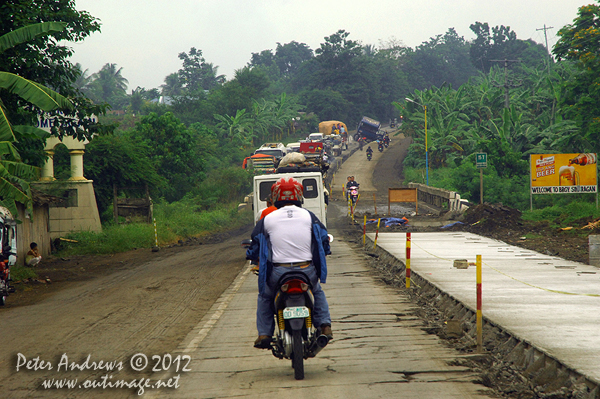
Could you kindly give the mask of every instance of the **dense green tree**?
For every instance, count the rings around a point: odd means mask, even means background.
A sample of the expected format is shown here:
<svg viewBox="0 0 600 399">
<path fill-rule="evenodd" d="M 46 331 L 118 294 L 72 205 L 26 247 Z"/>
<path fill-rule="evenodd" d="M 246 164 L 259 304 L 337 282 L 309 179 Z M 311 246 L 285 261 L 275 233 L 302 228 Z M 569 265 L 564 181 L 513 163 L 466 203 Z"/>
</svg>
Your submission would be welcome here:
<svg viewBox="0 0 600 399">
<path fill-rule="evenodd" d="M 433 86 L 439 87 L 445 83 L 458 87 L 467 82 L 470 77 L 477 75 L 477 71 L 471 63 L 469 53 L 470 46 L 463 37 L 458 36 L 454 28 L 450 28 L 444 35 L 438 35 L 423 43 L 416 48 L 407 58 L 407 63 L 406 67 L 418 72 L 419 80 L 411 83 L 412 88 L 424 89 Z"/>
<path fill-rule="evenodd" d="M 300 43 L 294 41 L 284 44 L 277 43 L 274 61 L 283 77 L 290 78 L 297 72 L 303 62 L 310 60 L 313 56 L 313 51 L 304 43 Z"/>
<path fill-rule="evenodd" d="M 471 43 L 470 52 L 471 62 L 475 67 L 484 72 L 488 73 L 496 60 L 518 60 L 529 66 L 536 67 L 546 62 L 547 56 L 547 51 L 543 46 L 530 40 L 526 41 L 517 39 L 517 34 L 508 27 L 504 25 L 493 27 L 491 33 L 488 23 L 476 22 L 469 27 L 475 33 L 476 37 Z"/>
<path fill-rule="evenodd" d="M 178 120 L 172 113 L 169 112 L 161 116 L 153 113 L 142 118 L 133 131 L 128 133 L 135 144 L 147 149 L 146 154 L 160 175 L 169 182 L 169 186 L 159 191 L 159 195 L 169 201 L 173 201 L 181 199 L 197 181 L 203 179 L 206 160 L 202 153 L 203 149 L 203 144 L 197 135 Z"/>
<path fill-rule="evenodd" d="M 235 115 L 239 110 L 251 108 L 253 101 L 265 97 L 268 93 L 267 89 L 270 87 L 270 81 L 264 69 L 257 67 L 245 67 L 235 71 L 235 76 L 233 80 L 227 82 L 223 85 L 209 94 L 208 99 L 216 113 L 223 115 Z"/>
<path fill-rule="evenodd" d="M 600 80 L 600 6 L 596 4 L 590 4 L 579 8 L 577 17 L 572 24 L 567 25 L 558 32 L 559 39 L 554 48 L 553 52 L 559 60 L 566 60 L 575 64 L 577 72 L 573 78 L 565 82 L 562 88 L 562 94 L 559 104 L 566 118 L 576 121 L 581 130 L 579 135 L 584 141 L 579 151 L 590 151 L 597 152 L 600 148 Z"/>
<path fill-rule="evenodd" d="M 174 97 L 181 96 L 183 91 L 183 87 L 178 73 L 173 73 L 164 78 L 164 83 L 161 87 L 161 93 L 163 96 Z"/>
<path fill-rule="evenodd" d="M 26 107 L 32 105 L 43 111 L 50 111 L 58 109 L 69 110 L 74 106 L 68 99 L 40 84 L 10 72 L 0 70 L 0 205 L 8 208 L 13 214 L 17 216 L 16 202 L 24 203 L 31 211 L 31 194 L 29 185 L 27 181 L 33 179 L 36 174 L 36 169 L 23 163 L 17 148 L 13 144 L 18 139 L 39 141 L 47 135 L 43 130 L 27 125 L 15 125 L 11 123 L 11 109 L 15 110 L 15 104 Z M 26 26 L 0 36 L 0 54 L 20 44 L 28 42 L 40 36 L 65 29 L 65 24 L 49 22 Z M 14 101 L 17 96 L 24 101 Z"/>
<path fill-rule="evenodd" d="M 115 135 L 96 136 L 86 147 L 86 155 L 84 159 L 84 167 L 87 178 L 93 180 L 96 198 L 100 214 L 104 213 L 112 204 L 113 192 L 113 185 L 120 187 L 142 187 L 147 184 L 152 193 L 161 193 L 167 188 L 167 179 L 158 173 L 152 159 L 149 155 L 153 152 L 147 146 L 139 142 L 135 143 L 127 136 Z"/>
<path fill-rule="evenodd" d="M 124 109 L 127 103 L 126 92 L 128 81 L 122 74 L 123 68 L 118 68 L 116 64 L 112 63 L 106 63 L 98 72 L 93 74 L 91 78 L 91 82 L 88 84 L 89 88 L 89 95 L 91 99 L 97 102 L 105 102 L 110 104 L 113 109 Z"/>
<path fill-rule="evenodd" d="M 101 133 L 112 130 L 112 127 L 98 125 L 88 116 L 103 114 L 106 105 L 90 103 L 73 84 L 80 75 L 80 70 L 73 65 L 69 59 L 74 50 L 65 43 L 82 41 L 90 34 L 100 30 L 100 22 L 85 11 L 76 11 L 74 0 L 41 0 L 33 2 L 29 0 L 4 0 L 0 8 L 0 36 L 22 27 L 42 22 L 61 21 L 66 24 L 66 29 L 37 37 L 30 42 L 18 44 L 4 52 L 0 60 L 0 70 L 13 73 L 23 78 L 42 84 L 70 99 L 75 106 L 70 110 L 62 110 L 62 113 L 54 112 L 48 113 L 56 122 L 52 133 L 60 137 L 66 134 L 82 139 L 96 133 Z M 35 109 L 24 108 L 15 97 L 5 103 L 14 124 L 35 124 L 37 117 Z M 80 121 L 78 125 L 71 124 L 74 116 Z"/>
<path fill-rule="evenodd" d="M 318 115 L 321 120 L 342 120 L 346 121 L 350 119 L 350 111 L 351 105 L 347 99 L 340 93 L 329 88 L 324 90 L 316 89 L 305 91 L 300 94 L 300 101 L 305 104 L 307 104 L 306 109 L 307 112 L 312 112 Z"/>
<path fill-rule="evenodd" d="M 225 82 L 225 75 L 217 75 L 218 67 L 211 63 L 207 63 L 202 55 L 202 51 L 192 47 L 188 53 L 183 52 L 178 55 L 179 59 L 182 60 L 182 67 L 178 72 L 179 78 L 181 83 L 186 90 L 186 95 L 191 96 L 197 96 L 200 91 L 210 90 Z"/>
</svg>

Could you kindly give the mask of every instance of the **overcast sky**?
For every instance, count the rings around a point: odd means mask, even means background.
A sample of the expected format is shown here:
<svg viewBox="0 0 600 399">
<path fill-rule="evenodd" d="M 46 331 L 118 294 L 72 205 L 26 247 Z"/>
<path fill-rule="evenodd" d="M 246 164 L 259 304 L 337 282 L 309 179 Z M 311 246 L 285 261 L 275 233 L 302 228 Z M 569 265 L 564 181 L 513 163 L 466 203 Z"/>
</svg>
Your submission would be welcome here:
<svg viewBox="0 0 600 399">
<path fill-rule="evenodd" d="M 350 39 L 377 46 L 393 38 L 412 48 L 453 27 L 459 35 L 469 40 L 474 37 L 468 26 L 477 21 L 486 22 L 491 26 L 506 25 L 516 32 L 519 39 L 532 39 L 544 45 L 544 26 L 553 28 L 547 31 L 549 47 L 556 43 L 558 30 L 575 19 L 579 7 L 594 2 L 587 0 L 250 0 L 75 0 L 76 9 L 87 11 L 102 22 L 101 32 L 94 33 L 81 43 L 70 43 L 75 51 L 72 61 L 81 63 L 89 74 L 96 73 L 105 63 L 114 63 L 123 68 L 122 75 L 129 80 L 129 92 L 139 86 L 149 89 L 160 87 L 167 75 L 181 69 L 181 62 L 177 57 L 180 52 L 188 52 L 192 46 L 202 51 L 205 60 L 219 67 L 218 72 L 232 78 L 235 70 L 244 67 L 249 61 L 253 52 L 276 48 L 277 43 L 285 44 L 294 41 L 307 44 L 313 50 L 319 48 L 324 39 L 340 29 L 350 32 Z"/>
</svg>

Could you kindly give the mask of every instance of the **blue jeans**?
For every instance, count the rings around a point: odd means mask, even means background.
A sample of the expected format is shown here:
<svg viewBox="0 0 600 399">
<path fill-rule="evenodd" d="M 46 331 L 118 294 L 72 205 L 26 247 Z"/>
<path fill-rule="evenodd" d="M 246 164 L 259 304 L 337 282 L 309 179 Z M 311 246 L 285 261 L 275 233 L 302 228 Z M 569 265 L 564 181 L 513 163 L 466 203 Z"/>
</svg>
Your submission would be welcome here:
<svg viewBox="0 0 600 399">
<path fill-rule="evenodd" d="M 257 303 L 257 329 L 259 335 L 272 336 L 275 328 L 274 313 L 274 305 L 273 303 L 276 292 L 278 282 L 282 275 L 288 272 L 295 271 L 300 271 L 307 275 L 312 285 L 312 292 L 314 296 L 313 323 L 316 327 L 326 324 L 331 324 L 329 308 L 325 295 L 318 280 L 314 264 L 304 268 L 296 267 L 290 267 L 274 266 L 266 286 L 263 294 L 259 293 Z"/>
</svg>

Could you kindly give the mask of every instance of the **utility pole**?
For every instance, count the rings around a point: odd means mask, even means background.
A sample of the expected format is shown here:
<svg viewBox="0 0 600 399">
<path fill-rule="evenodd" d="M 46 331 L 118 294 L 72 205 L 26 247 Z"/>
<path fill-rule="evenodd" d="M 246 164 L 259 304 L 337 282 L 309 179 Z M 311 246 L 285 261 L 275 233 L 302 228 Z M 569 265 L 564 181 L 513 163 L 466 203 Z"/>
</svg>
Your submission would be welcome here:
<svg viewBox="0 0 600 399">
<path fill-rule="evenodd" d="M 505 108 L 510 108 L 509 97 L 509 89 L 512 88 L 518 87 L 522 85 L 522 81 L 520 81 L 516 84 L 508 81 L 508 67 L 510 62 L 520 62 L 520 60 L 509 60 L 506 59 L 502 60 L 489 60 L 492 62 L 500 62 L 504 63 L 504 69 L 505 75 L 504 84 L 492 83 L 497 87 L 504 87 L 505 91 Z"/>
<path fill-rule="evenodd" d="M 548 57 L 548 61 L 547 68 L 549 74 L 549 68 L 551 56 L 550 55 L 548 44 L 547 34 L 547 30 L 552 29 L 554 28 L 552 27 L 546 27 L 545 23 L 543 28 L 536 29 L 536 31 L 544 30 L 545 41 Z"/>
</svg>

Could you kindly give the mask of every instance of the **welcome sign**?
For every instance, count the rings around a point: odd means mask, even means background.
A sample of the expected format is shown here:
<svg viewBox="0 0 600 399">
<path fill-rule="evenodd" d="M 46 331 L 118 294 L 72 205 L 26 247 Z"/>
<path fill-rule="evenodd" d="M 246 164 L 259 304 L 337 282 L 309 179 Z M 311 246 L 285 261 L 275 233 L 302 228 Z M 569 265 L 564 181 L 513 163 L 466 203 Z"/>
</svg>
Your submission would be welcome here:
<svg viewBox="0 0 600 399">
<path fill-rule="evenodd" d="M 572 154 L 536 154 L 530 155 L 531 181 L 531 194 L 556 194 L 579 193 L 597 193 L 597 158 L 595 153 L 574 153 Z"/>
</svg>

